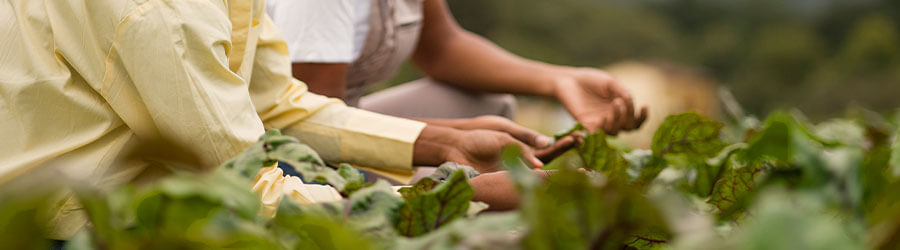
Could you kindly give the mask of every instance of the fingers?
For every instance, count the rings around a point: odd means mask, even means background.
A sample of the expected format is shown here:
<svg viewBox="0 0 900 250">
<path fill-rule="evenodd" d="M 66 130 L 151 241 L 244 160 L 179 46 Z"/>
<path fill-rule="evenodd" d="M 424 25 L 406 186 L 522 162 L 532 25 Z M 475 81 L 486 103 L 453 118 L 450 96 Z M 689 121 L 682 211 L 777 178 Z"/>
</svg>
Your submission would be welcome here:
<svg viewBox="0 0 900 250">
<path fill-rule="evenodd" d="M 507 133 L 499 132 L 492 132 L 499 135 L 500 141 L 500 145 L 504 146 L 515 145 L 521 148 L 522 156 L 526 162 L 535 168 L 540 168 L 544 165 L 542 161 L 536 157 L 535 153 L 533 148 L 513 137 Z M 495 149 L 499 151 L 499 147 Z"/>
<path fill-rule="evenodd" d="M 636 119 L 632 122 L 630 127 L 628 128 L 631 130 L 637 129 L 641 127 L 648 117 L 648 107 L 644 106 L 643 108 L 642 106 L 640 113 Z"/>
<path fill-rule="evenodd" d="M 601 121 L 601 126 L 608 135 L 615 135 L 622 131 L 629 131 L 637 129 L 645 122 L 648 116 L 648 109 L 646 106 L 642 107 L 639 113 L 635 113 L 633 106 L 623 99 L 617 97 L 612 104 L 612 109 L 606 117 Z"/>
<path fill-rule="evenodd" d="M 625 130 L 628 125 L 632 122 L 633 118 L 632 113 L 628 113 L 628 109 L 624 100 L 620 98 L 616 98 L 613 102 L 613 106 L 615 117 L 613 121 L 611 122 L 613 127 L 609 133 L 613 135 L 617 134 L 621 130 Z"/>
<path fill-rule="evenodd" d="M 564 137 L 559 140 L 552 146 L 547 148 L 535 150 L 535 156 L 539 158 L 542 162 L 548 162 L 552 160 L 560 155 L 564 153 L 568 150 L 578 145 L 576 137 L 582 136 L 579 132 L 576 132 L 571 135 Z"/>
<path fill-rule="evenodd" d="M 506 118 L 498 116 L 487 115 L 485 116 L 480 116 L 472 119 L 473 122 L 467 126 L 463 126 L 463 129 L 488 129 L 507 133 L 511 135 L 516 139 L 525 143 L 534 148 L 544 148 L 549 147 L 552 143 L 552 139 L 526 127 L 520 125 Z"/>
<path fill-rule="evenodd" d="M 540 149 L 550 147 L 552 143 L 552 139 L 537 132 L 531 129 L 522 126 L 512 122 L 508 123 L 506 131 L 516 139 L 525 143 L 532 147 Z"/>
<path fill-rule="evenodd" d="M 538 169 L 543 168 L 544 164 L 535 154 L 534 150 L 526 145 L 519 143 L 521 145 L 519 145 L 522 149 L 522 153 L 525 160 L 535 168 Z"/>
</svg>

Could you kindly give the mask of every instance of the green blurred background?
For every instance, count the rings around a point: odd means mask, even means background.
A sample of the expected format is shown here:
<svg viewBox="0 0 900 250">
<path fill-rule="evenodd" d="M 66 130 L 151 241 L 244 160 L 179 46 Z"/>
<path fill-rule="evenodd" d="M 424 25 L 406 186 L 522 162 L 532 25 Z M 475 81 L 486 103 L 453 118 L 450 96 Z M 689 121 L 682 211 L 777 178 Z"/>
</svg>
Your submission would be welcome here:
<svg viewBox="0 0 900 250">
<path fill-rule="evenodd" d="M 634 61 L 670 65 L 695 69 L 716 84 L 727 86 L 749 113 L 762 116 L 774 109 L 798 108 L 815 121 L 834 116 L 855 105 L 882 112 L 894 111 L 900 104 L 900 1 L 894 0 L 552 0 L 447 0 L 460 24 L 468 30 L 486 37 L 501 46 L 521 56 L 557 64 L 598 67 L 602 68 L 622 61 Z M 406 66 L 399 75 L 384 86 L 412 80 L 422 75 L 412 67 Z"/>
</svg>

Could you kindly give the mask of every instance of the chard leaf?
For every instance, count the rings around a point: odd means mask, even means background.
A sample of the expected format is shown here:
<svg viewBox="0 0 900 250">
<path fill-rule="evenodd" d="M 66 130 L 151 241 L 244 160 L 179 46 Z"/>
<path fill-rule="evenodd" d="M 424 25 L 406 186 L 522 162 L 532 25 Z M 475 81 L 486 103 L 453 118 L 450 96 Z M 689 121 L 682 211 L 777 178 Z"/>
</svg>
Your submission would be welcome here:
<svg viewBox="0 0 900 250">
<path fill-rule="evenodd" d="M 404 205 L 400 208 L 399 219 L 395 227 L 400 234 L 409 237 L 417 237 L 433 231 L 451 222 L 455 219 L 465 216 L 474 193 L 463 170 L 457 170 L 447 181 L 438 185 L 429 191 L 415 195 L 415 192 L 407 192 Z"/>
<path fill-rule="evenodd" d="M 347 182 L 341 190 L 340 188 L 340 193 L 345 197 L 346 197 L 359 190 L 367 186 L 366 184 L 364 176 L 361 172 L 351 166 L 347 164 L 341 164 L 338 169 L 338 174 Z"/>
<path fill-rule="evenodd" d="M 526 249 L 621 249 L 628 244 L 628 238 L 650 228 L 667 229 L 658 210 L 633 187 L 616 182 L 594 181 L 583 172 L 567 168 L 563 168 L 551 175 L 546 186 L 537 187 L 533 193 L 523 193 L 521 210 L 523 218 L 530 228 L 522 243 Z"/>
<path fill-rule="evenodd" d="M 514 146 L 504 147 L 501 151 L 501 164 L 508 172 L 511 178 L 521 193 L 530 193 L 534 189 L 541 184 L 540 180 L 538 178 L 530 169 L 523 159 L 521 159 L 521 148 Z M 528 197 L 526 195 L 522 197 Z"/>
<path fill-rule="evenodd" d="M 730 157 L 731 161 L 727 165 L 722 177 L 716 182 L 711 195 L 707 203 L 714 205 L 718 211 L 720 218 L 735 219 L 739 212 L 743 210 L 747 203 L 748 196 L 754 192 L 757 185 L 757 181 L 764 170 L 763 166 L 759 165 L 743 166 L 735 161 L 735 157 Z"/>
<path fill-rule="evenodd" d="M 891 156 L 889 164 L 892 171 L 893 177 L 900 177 L 900 130 L 895 135 L 895 139 L 892 146 L 891 152 Z"/>
<path fill-rule="evenodd" d="M 271 160 L 284 162 L 292 166 L 297 173 L 301 174 L 304 179 L 319 182 L 327 183 L 333 186 L 335 189 L 343 191 L 348 183 L 337 171 L 326 166 L 314 151 L 309 147 L 294 140 L 294 142 L 282 145 L 268 152 L 268 156 Z"/>
<path fill-rule="evenodd" d="M 815 157 L 821 153 L 823 146 L 808 131 L 805 125 L 789 114 L 781 112 L 776 112 L 769 116 L 765 122 L 762 130 L 749 141 L 746 156 L 747 159 L 751 159 L 757 161 L 774 161 L 780 165 L 785 166 L 794 164 L 805 165 L 817 165 Z"/>
<path fill-rule="evenodd" d="M 554 135 L 554 140 L 559 140 L 576 132 L 576 131 L 580 131 L 585 130 L 585 128 L 582 124 L 578 123 L 568 130 L 562 133 Z"/>
<path fill-rule="evenodd" d="M 839 119 L 834 119 L 829 121 L 818 124 L 814 127 L 812 132 L 817 138 L 821 138 L 824 142 L 828 142 L 828 144 L 837 144 L 849 146 L 863 146 L 866 140 L 865 129 L 859 124 L 851 120 Z"/>
<path fill-rule="evenodd" d="M 670 234 L 664 231 L 650 228 L 644 230 L 633 235 L 626 240 L 627 246 L 639 250 L 649 250 L 668 249 L 668 239 L 672 237 Z"/>
<path fill-rule="evenodd" d="M 651 147 L 654 154 L 662 156 L 669 154 L 685 154 L 694 157 L 710 157 L 721 151 L 725 144 L 719 138 L 720 132 L 724 125 L 720 123 L 695 113 L 685 113 L 667 117 L 661 125 L 654 135 Z"/>
<path fill-rule="evenodd" d="M 544 165 L 543 170 L 557 170 L 564 167 L 573 168 L 580 168 L 584 166 L 584 162 L 580 154 L 577 149 L 571 149 L 558 156 L 548 163 Z"/>
<path fill-rule="evenodd" d="M 630 165 L 620 152 L 609 145 L 604 132 L 601 131 L 591 134 L 584 138 L 584 142 L 577 149 L 580 154 L 584 164 L 583 168 L 601 172 L 606 174 L 612 178 L 618 180 L 627 180 L 627 169 Z"/>
<path fill-rule="evenodd" d="M 427 177 L 435 181 L 444 181 L 450 178 L 452 174 L 459 170 L 463 170 L 466 174 L 467 178 L 473 178 L 481 174 L 470 166 L 463 165 L 455 162 L 445 162 L 438 167 L 435 172 Z"/>
<path fill-rule="evenodd" d="M 820 196 L 808 193 L 792 193 L 779 189 L 772 189 L 761 192 L 761 198 L 753 207 L 753 219 L 746 222 L 735 237 L 738 241 L 736 249 L 763 249 L 780 250 L 803 249 L 867 249 L 862 241 L 866 235 L 857 235 L 852 231 L 859 226 L 857 221 L 843 219 L 828 211 Z"/>
<path fill-rule="evenodd" d="M 663 170 L 667 167 L 665 159 L 654 155 L 650 155 L 648 160 L 638 171 L 637 176 L 633 179 L 632 184 L 636 185 L 640 187 L 645 187 L 652 183 Z"/>
<path fill-rule="evenodd" d="M 327 183 L 341 191 L 346 195 L 360 188 L 364 182 L 359 180 L 362 176 L 349 171 L 346 166 L 343 174 L 352 179 L 348 180 L 340 173 L 328 167 L 313 149 L 299 142 L 296 138 L 282 135 L 279 130 L 270 130 L 263 135 L 256 144 L 252 145 L 242 153 L 225 163 L 220 169 L 236 172 L 246 178 L 254 178 L 261 168 L 271 166 L 280 161 L 288 164 L 306 180 Z"/>
<path fill-rule="evenodd" d="M 482 214 L 476 217 L 456 220 L 441 229 L 417 238 L 403 238 L 398 240 L 398 244 L 391 249 L 457 249 L 465 247 L 467 249 L 519 249 L 522 234 L 516 232 L 523 230 L 524 225 L 518 213 L 514 212 Z"/>
<path fill-rule="evenodd" d="M 0 242 L 2 242 L 2 248 L 9 249 L 51 249 L 51 241 L 46 238 L 47 232 L 45 225 L 49 222 L 47 216 L 41 216 L 50 205 L 49 203 L 51 195 L 50 193 L 46 193 L 42 190 L 44 183 L 35 183 L 22 189 L 12 189 L 8 183 L 2 183 L 0 186 L 4 191 L 0 193 Z M 83 203 L 85 205 L 92 205 L 94 199 Z M 97 226 L 107 228 L 110 226 L 104 225 Z M 108 212 L 100 215 L 109 216 Z M 97 221 L 103 223 L 107 221 Z M 96 212 L 92 215 L 101 213 Z M 109 237 L 105 235 L 102 237 Z"/>
<path fill-rule="evenodd" d="M 365 237 L 334 218 L 315 213 L 310 213 L 300 206 L 295 204 L 292 200 L 287 199 L 280 203 L 276 218 L 272 220 L 271 229 L 284 247 L 290 249 L 372 249 L 372 243 L 369 238 Z"/>
<path fill-rule="evenodd" d="M 409 199 L 418 196 L 422 195 L 432 190 L 436 187 L 441 183 L 430 178 L 423 178 L 412 186 L 399 189 L 398 191 L 404 199 Z"/>
<path fill-rule="evenodd" d="M 359 190 L 349 197 L 345 203 L 344 214 L 343 219 L 350 227 L 355 229 L 364 235 L 380 241 L 384 241 L 396 238 L 397 234 L 394 228 L 395 223 L 398 218 L 399 210 L 403 205 L 403 200 L 393 193 L 391 186 L 386 181 L 380 180 L 373 186 Z"/>
<path fill-rule="evenodd" d="M 665 159 L 661 157 L 652 154 L 652 151 L 646 150 L 635 150 L 624 155 L 624 157 L 630 165 L 628 170 L 628 174 L 631 178 L 631 183 L 639 187 L 645 187 L 652 183 L 656 178 L 668 165 Z"/>
</svg>

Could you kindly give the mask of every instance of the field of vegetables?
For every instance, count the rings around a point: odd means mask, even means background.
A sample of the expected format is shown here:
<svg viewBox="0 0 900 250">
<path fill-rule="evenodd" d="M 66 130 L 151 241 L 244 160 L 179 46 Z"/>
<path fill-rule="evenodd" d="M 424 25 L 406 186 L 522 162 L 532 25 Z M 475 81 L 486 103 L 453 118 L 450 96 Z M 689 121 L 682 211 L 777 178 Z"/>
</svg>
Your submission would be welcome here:
<svg viewBox="0 0 900 250">
<path fill-rule="evenodd" d="M 87 211 L 92 225 L 65 244 L 70 249 L 449 249 L 900 249 L 900 145 L 896 120 L 859 109 L 842 118 L 811 125 L 800 113 L 776 112 L 761 120 L 733 115 L 726 124 L 692 113 L 669 116 L 655 133 L 651 150 L 624 150 L 609 144 L 604 133 L 585 134 L 580 145 L 544 166 L 554 171 L 545 182 L 532 175 L 517 148 L 505 148 L 501 162 L 519 190 L 520 209 L 507 212 L 482 212 L 486 205 L 471 201 L 474 192 L 463 170 L 446 171 L 447 175 L 426 178 L 396 195 L 387 182 L 365 183 L 361 174 L 345 164 L 336 170 L 326 167 L 313 150 L 292 138 L 270 131 L 256 144 L 209 175 L 182 173 L 143 187 L 126 186 L 107 193 L 84 187 L 72 188 Z M 302 206 L 284 198 L 274 219 L 261 216 L 258 197 L 247 188 L 258 170 L 278 161 L 290 163 L 305 179 L 328 183 L 344 194 L 344 201 Z M 0 249 L 48 249 L 52 243 L 41 237 L 46 216 L 40 209 L 48 196 L 35 195 L 19 196 L 4 191 L 0 200 Z"/>
</svg>

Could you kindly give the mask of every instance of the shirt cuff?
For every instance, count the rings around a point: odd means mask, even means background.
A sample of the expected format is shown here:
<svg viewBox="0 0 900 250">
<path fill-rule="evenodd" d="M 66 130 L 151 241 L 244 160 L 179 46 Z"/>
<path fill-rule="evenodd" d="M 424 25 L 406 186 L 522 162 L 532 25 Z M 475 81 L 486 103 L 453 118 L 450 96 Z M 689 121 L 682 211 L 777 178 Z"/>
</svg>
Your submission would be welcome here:
<svg viewBox="0 0 900 250">
<path fill-rule="evenodd" d="M 421 122 L 384 115 L 349 107 L 341 103 L 327 105 L 312 116 L 284 130 L 285 134 L 297 137 L 302 142 L 313 148 L 325 161 L 347 163 L 395 172 L 412 172 L 413 149 L 415 141 L 426 125 Z"/>
</svg>

